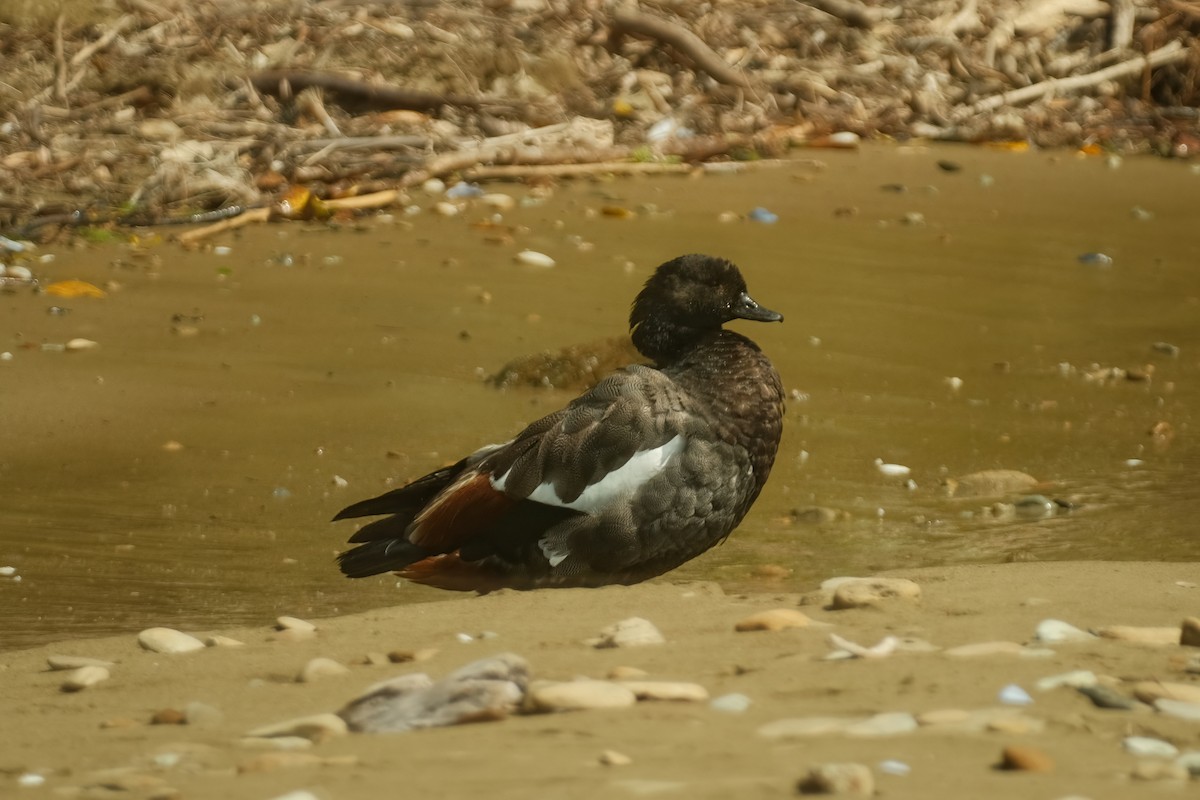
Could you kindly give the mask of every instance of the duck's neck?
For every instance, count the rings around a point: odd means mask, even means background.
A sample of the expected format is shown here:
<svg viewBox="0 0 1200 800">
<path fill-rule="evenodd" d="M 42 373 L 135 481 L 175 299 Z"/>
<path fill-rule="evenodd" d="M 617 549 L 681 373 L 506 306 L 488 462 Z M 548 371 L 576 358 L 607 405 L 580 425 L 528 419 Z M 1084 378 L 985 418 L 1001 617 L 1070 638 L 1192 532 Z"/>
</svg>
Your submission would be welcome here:
<svg viewBox="0 0 1200 800">
<path fill-rule="evenodd" d="M 654 362 L 656 366 L 662 367 L 677 361 L 694 348 L 707 336 L 721 330 L 708 327 L 700 328 L 684 326 L 673 321 L 651 316 L 635 325 L 631 331 L 631 338 L 638 351 Z"/>
</svg>

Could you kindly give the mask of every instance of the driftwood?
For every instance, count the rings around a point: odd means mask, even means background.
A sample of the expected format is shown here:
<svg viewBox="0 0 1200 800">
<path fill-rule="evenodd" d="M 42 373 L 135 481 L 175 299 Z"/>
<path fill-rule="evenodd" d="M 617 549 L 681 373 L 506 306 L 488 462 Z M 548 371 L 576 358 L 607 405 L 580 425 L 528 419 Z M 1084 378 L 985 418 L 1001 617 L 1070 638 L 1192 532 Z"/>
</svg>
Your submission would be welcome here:
<svg viewBox="0 0 1200 800">
<path fill-rule="evenodd" d="M 1067 93 L 1108 81 L 1132 76 L 1146 69 L 1183 61 L 1188 57 L 1188 51 L 1179 41 L 1174 41 L 1144 56 L 1140 56 L 1088 74 L 1048 80 L 1019 89 L 1000 93 L 958 110 L 956 116 L 961 119 L 992 111 L 1006 105 L 1019 105 L 1053 93 Z"/>
<path fill-rule="evenodd" d="M 881 21 L 898 17 L 902 9 L 900 4 L 888 9 L 869 7 L 852 0 L 801 0 L 805 4 L 838 18 L 855 27 L 867 30 L 872 28 Z"/>
<path fill-rule="evenodd" d="M 237 216 L 182 233 L 176 238 L 183 246 L 193 246 L 202 240 L 227 231 L 236 229 L 252 223 L 267 222 L 275 215 L 276 209 L 268 207 L 250 208 Z M 330 211 L 375 209 L 388 207 L 398 202 L 404 196 L 397 190 L 386 190 L 369 194 L 340 198 L 323 201 L 324 207 Z"/>
<path fill-rule="evenodd" d="M 668 45 L 688 58 L 696 66 L 721 83 L 732 86 L 749 87 L 751 82 L 743 73 L 731 67 L 701 39 L 689 30 L 669 21 L 645 13 L 623 10 L 614 14 L 612 25 L 613 32 L 618 35 L 629 33 L 650 37 Z"/>
<path fill-rule="evenodd" d="M 257 91 L 281 98 L 288 93 L 295 95 L 309 88 L 319 89 L 336 102 L 347 108 L 383 110 L 398 109 L 430 112 L 449 106 L 478 110 L 486 105 L 495 105 L 502 102 L 455 94 L 440 94 L 414 90 L 396 86 L 369 83 L 345 76 L 323 72 L 311 72 L 299 70 L 274 70 L 256 73 L 250 76 L 249 81 Z"/>
</svg>

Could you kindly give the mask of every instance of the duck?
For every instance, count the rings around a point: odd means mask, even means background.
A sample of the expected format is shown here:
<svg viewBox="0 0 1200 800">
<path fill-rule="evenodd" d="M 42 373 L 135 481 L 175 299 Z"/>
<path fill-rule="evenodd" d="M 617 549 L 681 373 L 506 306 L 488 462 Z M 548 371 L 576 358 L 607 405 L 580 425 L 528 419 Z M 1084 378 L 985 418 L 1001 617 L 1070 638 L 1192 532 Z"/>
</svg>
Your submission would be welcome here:
<svg viewBox="0 0 1200 800">
<path fill-rule="evenodd" d="M 689 253 L 657 266 L 633 301 L 628 324 L 632 342 L 649 363 L 629 365 L 610 374 L 561 409 L 533 422 L 507 442 L 484 446 L 460 460 L 374 498 L 352 504 L 336 514 L 333 521 L 373 517 L 348 539 L 354 546 L 336 557 L 342 574 L 359 578 L 390 572 L 416 583 L 450 590 L 479 592 L 635 584 L 667 573 L 724 541 L 743 519 L 765 486 L 776 456 L 783 428 L 784 398 L 780 377 L 768 357 L 750 338 L 723 326 L 730 321 L 782 322 L 784 316 L 755 302 L 738 267 L 724 258 Z"/>
</svg>

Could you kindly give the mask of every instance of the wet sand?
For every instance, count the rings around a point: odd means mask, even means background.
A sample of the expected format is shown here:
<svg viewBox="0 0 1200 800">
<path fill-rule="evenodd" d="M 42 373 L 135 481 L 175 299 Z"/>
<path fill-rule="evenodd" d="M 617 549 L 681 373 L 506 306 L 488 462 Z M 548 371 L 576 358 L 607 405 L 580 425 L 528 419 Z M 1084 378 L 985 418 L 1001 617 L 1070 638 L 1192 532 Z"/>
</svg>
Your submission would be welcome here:
<svg viewBox="0 0 1200 800">
<path fill-rule="evenodd" d="M 1200 648 L 1101 640 L 1034 646 L 1052 651 L 1035 657 L 1006 654 L 956 657 L 940 652 L 897 652 L 886 658 L 826 661 L 830 633 L 867 645 L 889 635 L 920 638 L 940 648 L 990 641 L 1028 642 L 1040 620 L 1056 617 L 1083 628 L 1111 625 L 1171 626 L 1200 610 L 1200 564 L 1094 562 L 941 567 L 904 571 L 924 590 L 919 601 L 891 600 L 866 609 L 828 610 L 815 595 L 776 594 L 726 595 L 715 584 L 656 582 L 635 587 L 510 593 L 389 608 L 319 621 L 312 638 L 286 641 L 269 624 L 220 631 L 245 645 L 164 656 L 139 649 L 135 634 L 64 642 L 0 655 L 0 794 L 15 793 L 19 775 L 44 775 L 42 789 L 23 788 L 19 796 L 100 797 L 121 797 L 268 798 L 304 788 L 318 797 L 787 797 L 811 764 L 858 761 L 873 769 L 879 795 L 896 798 L 961 797 L 1125 798 L 1175 793 L 1179 778 L 1131 779 L 1136 768 L 1149 775 L 1162 769 L 1123 751 L 1122 737 L 1141 735 L 1168 741 L 1182 751 L 1200 750 L 1200 724 L 1149 710 L 1101 710 L 1072 688 L 1035 689 L 1039 678 L 1089 669 L 1127 696 L 1133 681 L 1174 681 L 1200 686 L 1200 675 L 1183 671 Z M 632 708 L 512 716 L 500 721 L 398 734 L 336 736 L 307 750 L 324 763 L 287 766 L 237 743 L 251 728 L 340 707 L 372 683 L 414 671 L 439 678 L 470 661 L 505 650 L 528 658 L 535 679 L 605 678 L 615 666 L 638 667 L 651 679 L 698 682 L 714 697 L 738 691 L 752 700 L 745 713 L 720 712 L 703 703 L 642 701 Z M 1034 698 L 995 730 L 963 732 L 943 723 L 892 736 L 858 737 L 832 733 L 790 740 L 765 737 L 762 727 L 787 718 L 996 708 L 998 691 L 1014 682 Z M 596 649 L 584 643 L 602 628 L 630 615 L 648 618 L 663 631 L 667 643 L 637 648 Z M 65 673 L 47 671 L 46 658 L 57 653 L 115 661 L 110 679 L 75 694 L 59 691 Z M 771 632 L 735 633 L 734 623 L 755 611 L 799 607 L 815 621 L 807 628 Z M 1001 750 L 1010 744 L 1032 746 L 1055 762 L 1048 773 L 998 771 Z M 192 725 L 150 725 L 154 713 L 195 702 L 213 706 L 220 717 Z M 307 684 L 294 678 L 308 660 L 319 655 L 346 664 L 350 672 Z M 421 663 L 365 665 L 367 654 L 428 648 L 437 652 Z M 598 759 L 608 749 L 630 757 L 628 766 L 603 766 Z M 910 766 L 907 776 L 885 774 L 877 765 L 887 759 Z M 458 633 L 496 635 L 463 643 Z"/>
</svg>

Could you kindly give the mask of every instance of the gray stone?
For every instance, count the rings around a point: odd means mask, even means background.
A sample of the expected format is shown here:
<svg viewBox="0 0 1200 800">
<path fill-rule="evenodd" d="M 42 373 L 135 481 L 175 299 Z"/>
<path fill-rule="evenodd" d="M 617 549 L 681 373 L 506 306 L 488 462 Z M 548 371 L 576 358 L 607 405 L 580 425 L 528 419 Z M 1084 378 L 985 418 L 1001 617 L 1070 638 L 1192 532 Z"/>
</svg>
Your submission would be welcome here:
<svg viewBox="0 0 1200 800">
<path fill-rule="evenodd" d="M 1166 698 L 1160 698 L 1154 701 L 1154 707 L 1159 711 L 1170 716 L 1195 721 L 1200 721 L 1200 704 Z"/>
<path fill-rule="evenodd" d="M 529 667 L 524 659 L 512 653 L 503 653 L 468 664 L 440 681 L 431 684 L 426 676 L 406 676 L 378 684 L 337 712 L 353 732 L 395 732 L 502 718 L 520 705 L 529 683 Z"/>
<path fill-rule="evenodd" d="M 710 707 L 715 710 L 727 713 L 743 713 L 749 709 L 752 704 L 751 698 L 744 694 L 740 693 L 730 693 L 717 697 L 711 701 Z"/>
<path fill-rule="evenodd" d="M 1122 739 L 1122 745 L 1126 751 L 1136 756 L 1166 758 L 1172 758 L 1178 755 L 1179 751 L 1175 746 L 1166 741 L 1149 737 L 1137 736 L 1132 736 Z"/>
<path fill-rule="evenodd" d="M 1124 695 L 1115 689 L 1099 684 L 1088 686 L 1080 686 L 1076 687 L 1079 692 L 1090 699 L 1095 706 L 1102 709 L 1123 710 L 1131 710 L 1139 705 L 1135 700 Z"/>
</svg>

